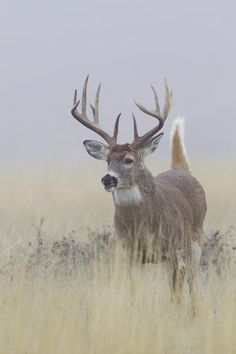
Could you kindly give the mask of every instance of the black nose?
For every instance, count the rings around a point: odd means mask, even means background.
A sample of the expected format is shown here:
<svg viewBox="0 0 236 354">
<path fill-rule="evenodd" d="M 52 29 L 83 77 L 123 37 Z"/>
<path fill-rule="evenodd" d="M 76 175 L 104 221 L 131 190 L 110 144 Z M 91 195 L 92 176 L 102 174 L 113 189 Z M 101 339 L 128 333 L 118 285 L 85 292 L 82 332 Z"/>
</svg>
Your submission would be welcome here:
<svg viewBox="0 0 236 354">
<path fill-rule="evenodd" d="M 106 188 L 113 187 L 114 185 L 114 188 L 117 184 L 117 178 L 108 174 L 106 174 L 102 179 L 101 181 L 102 183 L 105 187 Z"/>
</svg>

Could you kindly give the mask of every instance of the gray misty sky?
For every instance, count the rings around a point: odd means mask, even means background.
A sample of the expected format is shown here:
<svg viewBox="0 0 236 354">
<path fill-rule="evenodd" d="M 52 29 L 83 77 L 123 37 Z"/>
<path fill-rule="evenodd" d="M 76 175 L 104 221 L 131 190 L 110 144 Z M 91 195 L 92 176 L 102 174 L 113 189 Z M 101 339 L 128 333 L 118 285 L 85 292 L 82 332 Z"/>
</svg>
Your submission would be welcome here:
<svg viewBox="0 0 236 354">
<path fill-rule="evenodd" d="M 84 139 L 101 139 L 77 123 L 70 115 L 73 91 L 76 87 L 81 91 L 85 76 L 90 73 L 89 98 L 93 100 L 97 84 L 102 81 L 100 112 L 101 125 L 110 131 L 116 115 L 122 111 L 120 141 L 132 140 L 131 112 L 135 111 L 141 133 L 153 126 L 154 122 L 153 118 L 147 117 L 137 110 L 133 102 L 134 98 L 152 108 L 153 99 L 149 84 L 156 85 L 163 99 L 163 78 L 166 77 L 174 92 L 174 105 L 164 129 L 165 134 L 159 150 L 164 157 L 169 155 L 169 135 L 171 123 L 176 116 L 186 117 L 186 142 L 189 155 L 201 157 L 205 155 L 220 158 L 227 156 L 235 157 L 236 145 L 235 139 L 236 121 L 236 23 L 235 19 L 236 7 L 235 1 L 200 0 L 196 1 L 120 0 L 81 1 L 70 0 L 64 1 L 2 0 L 0 16 L 0 43 L 1 47 L 0 90 L 1 103 L 0 156 L 2 163 L 77 161 L 84 158 L 89 159 L 82 145 Z"/>
</svg>

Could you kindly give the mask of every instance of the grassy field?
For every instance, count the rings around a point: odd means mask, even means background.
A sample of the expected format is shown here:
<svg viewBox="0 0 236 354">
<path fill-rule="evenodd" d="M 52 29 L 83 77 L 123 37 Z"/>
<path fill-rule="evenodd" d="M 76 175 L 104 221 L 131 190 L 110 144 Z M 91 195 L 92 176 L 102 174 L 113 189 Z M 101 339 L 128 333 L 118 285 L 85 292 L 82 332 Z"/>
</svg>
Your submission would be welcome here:
<svg viewBox="0 0 236 354">
<path fill-rule="evenodd" d="M 49 168 L 45 171 L 38 169 L 22 169 L 2 170 L 0 176 L 1 189 L 0 194 L 0 244 L 0 280 L 1 284 L 0 301 L 1 320 L 0 325 L 0 354 L 112 354 L 205 353 L 209 354 L 236 353 L 236 249 L 236 168 L 232 167 L 233 163 L 205 161 L 194 165 L 193 172 L 205 188 L 208 202 L 208 213 L 205 225 L 206 238 L 205 257 L 202 267 L 203 279 L 198 312 L 195 318 L 191 315 L 187 285 L 184 290 L 182 305 L 178 306 L 171 303 L 166 272 L 163 265 L 136 266 L 133 270 L 131 279 L 125 256 L 116 246 L 112 226 L 113 205 L 111 196 L 102 190 L 100 179 L 104 171 L 96 164 L 96 172 L 84 166 L 77 168 L 60 167 Z M 168 167 L 162 162 L 160 172 Z"/>
</svg>

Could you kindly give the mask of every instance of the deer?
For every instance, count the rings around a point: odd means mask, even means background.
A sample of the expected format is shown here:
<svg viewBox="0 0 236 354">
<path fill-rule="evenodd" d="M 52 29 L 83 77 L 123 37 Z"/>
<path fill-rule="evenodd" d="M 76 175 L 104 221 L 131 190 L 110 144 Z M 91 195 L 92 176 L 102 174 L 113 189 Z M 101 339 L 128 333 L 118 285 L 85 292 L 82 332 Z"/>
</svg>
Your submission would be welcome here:
<svg viewBox="0 0 236 354">
<path fill-rule="evenodd" d="M 171 109 L 173 93 L 169 88 L 165 79 L 165 99 L 164 106 L 161 112 L 157 91 L 151 86 L 154 95 L 155 109 L 149 109 L 134 100 L 137 107 L 145 114 L 154 118 L 158 122 L 155 126 L 143 135 L 139 135 L 135 115 L 132 113 L 134 134 L 133 143 L 119 144 L 117 143 L 120 117 L 120 113 L 115 120 L 113 135 L 109 134 L 99 126 L 99 102 L 101 83 L 98 87 L 94 104 L 90 104 L 94 120 L 89 119 L 87 115 L 87 88 L 89 76 L 87 76 L 83 88 L 81 103 L 81 111 L 77 110 L 80 103 L 75 89 L 73 106 L 71 110 L 72 116 L 80 123 L 100 136 L 106 143 L 86 139 L 83 143 L 88 153 L 94 158 L 107 161 L 107 172 L 101 181 L 106 191 L 112 194 L 115 208 L 114 219 L 115 232 L 122 244 L 132 255 L 136 254 L 141 263 L 148 263 L 167 262 L 170 276 L 171 292 L 175 301 L 180 302 L 184 280 L 187 276 L 190 294 L 193 300 L 196 296 L 196 278 L 199 271 L 203 233 L 203 225 L 207 208 L 205 191 L 196 178 L 192 176 L 181 131 L 184 123 L 179 120 L 174 121 L 172 137 L 172 158 L 170 170 L 161 173 L 154 177 L 145 164 L 145 158 L 155 151 L 164 133 L 160 131 L 163 127 Z"/>
</svg>

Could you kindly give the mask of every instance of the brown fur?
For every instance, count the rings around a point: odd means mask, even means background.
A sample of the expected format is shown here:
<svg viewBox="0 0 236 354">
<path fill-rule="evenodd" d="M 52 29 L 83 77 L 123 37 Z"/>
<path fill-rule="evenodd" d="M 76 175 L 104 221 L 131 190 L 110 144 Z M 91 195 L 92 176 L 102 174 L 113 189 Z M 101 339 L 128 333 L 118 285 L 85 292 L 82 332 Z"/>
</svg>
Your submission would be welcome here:
<svg viewBox="0 0 236 354">
<path fill-rule="evenodd" d="M 119 161 L 123 159 L 127 153 L 132 152 L 133 152 L 133 150 L 130 145 L 131 144 L 127 144 L 129 143 L 121 145 L 118 144 L 112 147 L 110 152 L 108 156 L 108 161 L 113 160 L 119 160 Z"/>
</svg>

